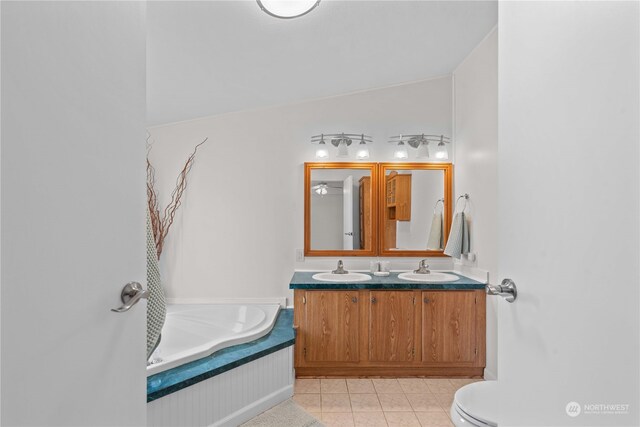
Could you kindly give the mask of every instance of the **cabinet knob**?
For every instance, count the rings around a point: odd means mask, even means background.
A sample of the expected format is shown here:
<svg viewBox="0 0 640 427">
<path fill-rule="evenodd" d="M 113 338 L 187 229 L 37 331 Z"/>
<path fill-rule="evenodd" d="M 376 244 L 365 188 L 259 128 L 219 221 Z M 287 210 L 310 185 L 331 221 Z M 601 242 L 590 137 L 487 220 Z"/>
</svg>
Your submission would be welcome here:
<svg viewBox="0 0 640 427">
<path fill-rule="evenodd" d="M 355 297 L 352 297 L 352 301 L 353 303 L 357 303 L 358 300 L 357 297 L 353 296 Z"/>
<path fill-rule="evenodd" d="M 371 299 L 371 303 L 375 304 L 377 302 L 377 298 L 376 297 L 372 297 Z"/>
<path fill-rule="evenodd" d="M 425 297 L 424 300 L 423 298 L 424 303 L 429 303 L 429 299 Z"/>
</svg>

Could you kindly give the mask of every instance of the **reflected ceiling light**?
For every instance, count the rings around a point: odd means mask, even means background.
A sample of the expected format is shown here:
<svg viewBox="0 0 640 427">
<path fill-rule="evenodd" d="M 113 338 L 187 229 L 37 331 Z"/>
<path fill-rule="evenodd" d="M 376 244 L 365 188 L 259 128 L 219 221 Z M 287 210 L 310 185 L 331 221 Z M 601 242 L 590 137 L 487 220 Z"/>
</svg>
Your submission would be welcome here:
<svg viewBox="0 0 640 427">
<path fill-rule="evenodd" d="M 431 142 L 438 143 L 437 150 L 434 156 L 439 160 L 444 160 L 448 159 L 448 153 L 445 144 L 450 142 L 449 138 L 443 135 L 430 135 L 426 134 L 406 135 L 402 134 L 398 136 L 393 136 L 389 139 L 389 143 L 394 144 L 398 146 L 394 153 L 394 158 L 401 160 L 408 158 L 408 153 L 406 153 L 406 146 L 404 146 L 404 140 L 411 147 L 417 149 L 417 159 L 427 159 L 430 157 L 429 152 L 429 143 Z"/>
<path fill-rule="evenodd" d="M 362 133 L 361 138 L 356 154 L 356 158 L 359 160 L 364 160 L 369 159 L 370 155 L 369 150 L 367 146 L 364 137 L 364 133 L 363 135 Z"/>
<path fill-rule="evenodd" d="M 321 183 L 316 186 L 315 187 L 314 191 L 319 195 L 323 196 L 327 194 L 328 192 L 328 185 L 325 183 Z"/>
<path fill-rule="evenodd" d="M 266 13 L 274 17 L 284 19 L 290 19 L 302 16 L 310 12 L 318 6 L 321 0 L 257 0 L 259 7 Z"/>
<path fill-rule="evenodd" d="M 357 159 L 366 159 L 370 156 L 369 151 L 366 145 L 372 143 L 371 137 L 364 134 L 357 134 L 338 133 L 334 134 L 324 134 L 316 135 L 311 137 L 311 143 L 320 145 L 316 151 L 316 158 L 321 159 L 325 159 L 329 157 L 329 155 L 325 141 L 325 136 L 332 145 L 338 149 L 337 157 L 341 158 L 345 158 L 349 156 L 349 150 L 348 148 L 357 137 L 360 141 L 356 155 Z"/>
<path fill-rule="evenodd" d="M 320 141 L 318 143 L 318 148 L 316 149 L 316 153 L 315 155 L 317 159 L 324 159 L 328 158 L 329 154 L 328 148 L 324 140 L 324 135 L 321 135 Z"/>
</svg>

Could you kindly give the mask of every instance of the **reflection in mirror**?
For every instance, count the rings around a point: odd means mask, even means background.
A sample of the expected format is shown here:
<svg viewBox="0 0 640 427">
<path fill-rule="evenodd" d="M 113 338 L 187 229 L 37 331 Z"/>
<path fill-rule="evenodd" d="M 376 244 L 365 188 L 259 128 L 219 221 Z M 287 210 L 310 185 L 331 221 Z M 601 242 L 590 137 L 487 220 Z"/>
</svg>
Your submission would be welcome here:
<svg viewBox="0 0 640 427">
<path fill-rule="evenodd" d="M 370 169 L 312 169 L 311 173 L 309 193 L 310 205 L 310 250 L 372 250 L 372 178 Z"/>
<path fill-rule="evenodd" d="M 445 203 L 444 205 L 445 175 L 444 170 L 399 170 L 387 169 L 385 173 L 385 183 L 383 203 L 384 211 L 383 249 L 391 251 L 424 250 L 440 251 L 444 250 Z"/>
</svg>

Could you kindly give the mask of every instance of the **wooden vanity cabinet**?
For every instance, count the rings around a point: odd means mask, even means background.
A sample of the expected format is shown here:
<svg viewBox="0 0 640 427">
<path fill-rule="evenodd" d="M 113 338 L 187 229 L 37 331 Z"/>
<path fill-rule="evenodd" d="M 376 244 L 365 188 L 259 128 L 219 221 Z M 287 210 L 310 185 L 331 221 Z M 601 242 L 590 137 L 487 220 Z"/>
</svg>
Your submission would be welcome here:
<svg viewBox="0 0 640 427">
<path fill-rule="evenodd" d="M 297 376 L 442 376 L 482 377 L 485 363 L 485 290 L 448 290 L 444 291 L 418 290 L 304 290 L 296 289 L 294 293 L 294 325 L 297 329 L 295 349 L 295 367 Z"/>
</svg>

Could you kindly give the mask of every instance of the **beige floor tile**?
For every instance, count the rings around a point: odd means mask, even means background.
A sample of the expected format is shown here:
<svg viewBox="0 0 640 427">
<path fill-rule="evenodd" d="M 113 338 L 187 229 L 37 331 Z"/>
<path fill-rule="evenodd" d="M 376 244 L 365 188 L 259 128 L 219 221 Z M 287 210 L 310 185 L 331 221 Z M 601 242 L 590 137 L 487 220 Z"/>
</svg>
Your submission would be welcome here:
<svg viewBox="0 0 640 427">
<path fill-rule="evenodd" d="M 321 420 L 322 416 L 321 412 L 308 412 L 308 413 L 319 421 Z"/>
<path fill-rule="evenodd" d="M 332 393 L 325 394 L 321 394 L 322 409 L 323 417 L 325 413 L 334 413 L 351 412 L 350 400 L 348 394 Z"/>
<path fill-rule="evenodd" d="M 397 379 L 373 379 L 372 381 L 376 390 L 377 394 L 384 393 L 404 393 Z"/>
<path fill-rule="evenodd" d="M 383 410 L 385 412 L 389 411 L 398 412 L 411 411 L 413 410 L 409 402 L 403 393 L 398 393 L 396 394 L 378 394 L 378 397 Z"/>
<path fill-rule="evenodd" d="M 449 379 L 424 379 L 430 391 L 434 393 L 451 393 L 455 391 L 455 387 L 450 381 Z"/>
<path fill-rule="evenodd" d="M 442 408 L 438 400 L 434 394 L 430 393 L 423 393 L 419 394 L 405 394 L 412 407 L 414 411 L 420 411 L 427 412 L 436 411 L 442 411 Z"/>
<path fill-rule="evenodd" d="M 321 393 L 348 393 L 345 379 L 321 379 Z"/>
<path fill-rule="evenodd" d="M 454 378 L 450 378 L 449 380 L 452 384 L 454 388 L 456 390 L 468 384 L 480 381 L 483 381 L 480 379 L 474 379 Z"/>
<path fill-rule="evenodd" d="M 349 392 L 350 393 L 374 393 L 376 392 L 372 382 L 370 379 L 348 379 L 346 380 Z"/>
<path fill-rule="evenodd" d="M 317 413 L 321 412 L 321 394 L 297 394 L 293 396 L 294 402 L 301 406 L 305 411 L 310 412 L 317 412 Z"/>
<path fill-rule="evenodd" d="M 452 427 L 453 425 L 450 420 L 447 414 L 443 411 L 439 412 L 415 412 L 421 426 L 426 427 Z"/>
<path fill-rule="evenodd" d="M 383 412 L 374 412 L 356 413 L 355 411 L 353 415 L 354 419 L 355 427 L 387 427 L 387 423 Z"/>
<path fill-rule="evenodd" d="M 427 386 L 424 380 L 420 378 L 399 378 L 398 381 L 404 393 L 427 393 L 430 391 Z"/>
<path fill-rule="evenodd" d="M 416 416 L 413 412 L 385 412 L 385 416 L 389 427 L 420 427 L 420 424 Z"/>
<path fill-rule="evenodd" d="M 315 393 L 320 393 L 320 379 L 295 379 L 294 393 L 298 394 Z"/>
<path fill-rule="evenodd" d="M 444 410 L 448 412 L 453 402 L 454 398 L 453 394 L 435 394 L 437 400 L 440 405 L 443 409 Z"/>
<path fill-rule="evenodd" d="M 353 412 L 371 412 L 382 411 L 378 398 L 378 394 L 372 393 L 374 394 L 350 394 L 351 407 Z"/>
<path fill-rule="evenodd" d="M 322 412 L 322 423 L 327 427 L 353 427 L 354 425 L 353 415 L 349 412 L 350 413 L 328 413 Z"/>
</svg>

